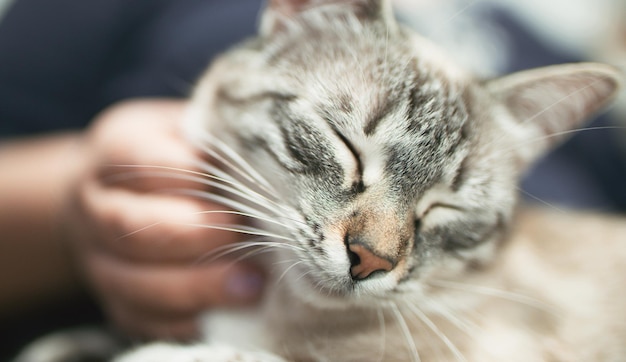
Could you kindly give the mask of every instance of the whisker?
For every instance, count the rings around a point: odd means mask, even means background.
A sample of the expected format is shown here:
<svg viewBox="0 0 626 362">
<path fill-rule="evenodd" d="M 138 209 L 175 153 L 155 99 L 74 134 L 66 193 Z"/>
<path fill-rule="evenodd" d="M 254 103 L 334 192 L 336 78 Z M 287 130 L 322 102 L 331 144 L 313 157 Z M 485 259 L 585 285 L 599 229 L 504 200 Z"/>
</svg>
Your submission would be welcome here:
<svg viewBox="0 0 626 362">
<path fill-rule="evenodd" d="M 133 172 L 125 174 L 118 174 L 108 178 L 110 179 L 116 178 L 129 179 L 131 176 L 136 177 L 160 177 L 184 180 L 201 184 L 227 192 L 253 202 L 257 205 L 262 207 L 269 211 L 279 213 L 276 208 L 270 205 L 276 205 L 276 203 L 253 191 L 247 188 L 242 189 L 243 186 L 216 176 L 195 171 L 162 166 L 132 165 L 117 165 L 117 167 L 129 167 L 150 168 L 180 172 L 185 174 L 156 172 Z M 197 192 L 208 193 L 208 191 L 176 189 L 163 189 L 162 192 L 177 192 L 181 193 L 188 192 L 192 193 Z"/>
<path fill-rule="evenodd" d="M 172 173 L 146 172 L 132 172 L 125 174 L 118 174 L 110 176 L 107 180 L 116 179 L 126 180 L 132 177 L 159 177 L 172 178 L 195 182 L 209 186 L 212 186 L 234 194 L 239 194 L 234 190 L 238 190 L 248 195 L 254 196 L 276 206 L 285 207 L 258 193 L 239 182 L 226 173 L 221 171 L 208 163 L 200 162 L 198 166 L 203 169 L 205 169 L 210 172 L 201 172 L 182 168 L 154 165 L 112 164 L 111 167 L 130 168 L 154 169 L 166 171 L 175 171 Z M 218 181 L 226 185 L 230 185 L 231 187 L 225 186 L 213 181 Z"/>
<path fill-rule="evenodd" d="M 222 245 L 216 248 L 214 248 L 206 253 L 198 257 L 194 263 L 194 265 L 203 263 L 207 261 L 206 258 L 212 258 L 208 261 L 210 262 L 214 261 L 222 257 L 227 255 L 249 247 L 253 247 L 263 243 L 264 246 L 266 238 L 259 237 L 258 238 L 254 238 L 243 241 Z M 223 255 L 220 253 L 224 253 Z"/>
<path fill-rule="evenodd" d="M 169 192 L 187 196 L 214 202 L 233 209 L 246 213 L 253 214 L 265 217 L 270 217 L 270 215 L 249 205 L 244 204 L 231 198 L 208 192 L 199 190 L 183 189 L 173 189 L 167 191 Z M 269 209 L 262 205 L 257 206 L 265 207 L 268 212 L 278 213 L 277 210 Z M 281 217 L 285 220 L 289 218 Z M 254 200 L 246 199 L 252 201 Z"/>
<path fill-rule="evenodd" d="M 597 126 L 595 127 L 588 127 L 580 128 L 558 132 L 551 133 L 546 135 L 529 140 L 521 142 L 515 144 L 511 147 L 502 151 L 503 152 L 510 152 L 514 151 L 520 147 L 529 145 L 543 141 L 549 139 L 566 135 L 579 133 L 588 131 L 611 130 L 626 130 L 626 127 L 622 126 Z"/>
<path fill-rule="evenodd" d="M 571 92 L 559 99 L 554 102 L 545 108 L 526 119 L 521 122 L 523 124 L 531 121 L 537 118 L 551 109 L 575 95 L 586 90 L 586 89 L 590 88 L 597 83 L 602 80 L 596 80 Z"/>
<path fill-rule="evenodd" d="M 292 211 L 280 203 L 278 203 L 266 196 L 255 191 L 249 187 L 243 184 L 237 180 L 227 173 L 208 163 L 204 162 L 198 166 L 202 169 L 207 172 L 208 175 L 212 175 L 213 177 L 218 179 L 223 182 L 227 182 L 245 193 L 259 198 L 279 208 L 283 209 L 288 212 Z"/>
<path fill-rule="evenodd" d="M 149 229 L 160 225 L 168 224 L 178 224 L 170 221 L 158 221 L 140 228 L 128 233 L 122 235 L 118 237 L 118 241 L 119 240 L 132 236 Z M 199 212 L 190 213 L 187 215 L 196 215 L 204 213 L 208 213 L 208 211 L 203 211 Z M 226 213 L 226 211 L 218 210 L 213 211 L 216 213 Z"/>
<path fill-rule="evenodd" d="M 167 221 L 160 221 L 145 226 L 131 232 L 119 236 L 117 240 L 121 240 L 132 236 L 149 229 L 157 226 L 160 225 L 167 223 Z"/>
<path fill-rule="evenodd" d="M 457 360 L 462 361 L 468 361 L 465 357 L 458 349 L 454 344 L 436 325 L 421 309 L 411 303 L 406 303 L 407 307 L 425 324 L 430 328 L 432 332 L 440 338 L 456 358 Z"/>
<path fill-rule="evenodd" d="M 469 336 L 474 338 L 478 335 L 483 333 L 482 328 L 472 321 L 467 318 L 461 318 L 453 314 L 450 308 L 443 303 L 440 302 L 436 304 L 428 301 L 426 301 L 429 305 L 434 310 L 443 317 L 454 325 L 460 330 Z"/>
<path fill-rule="evenodd" d="M 378 361 L 383 362 L 385 357 L 386 351 L 386 329 L 384 313 L 382 306 L 378 306 L 377 309 L 377 316 L 379 324 L 381 345 L 380 346 L 380 356 L 378 360 Z"/>
<path fill-rule="evenodd" d="M 521 125 L 528 123 L 539 117 L 553 108 L 557 106 L 561 103 L 565 101 L 579 93 L 585 91 L 593 86 L 602 80 L 595 80 L 586 85 L 579 88 L 573 91 L 558 99 L 551 104 L 542 109 L 531 116 L 519 122 L 520 126 Z M 506 132 L 504 130 L 499 137 L 494 137 L 491 142 L 487 143 L 486 148 L 494 143 L 499 141 L 506 136 Z M 576 132 L 576 130 L 571 131 L 567 131 L 559 134 L 565 134 L 571 132 Z M 548 137 L 555 137 L 553 134 Z"/>
<path fill-rule="evenodd" d="M 558 207 L 553 204 L 546 201 L 528 192 L 517 186 L 517 190 L 529 197 L 543 204 L 544 205 L 549 207 L 561 213 L 566 213 L 566 211 Z"/>
<path fill-rule="evenodd" d="M 215 158 L 249 181 L 262 187 L 270 194 L 276 191 L 266 179 L 262 176 L 244 159 L 229 146 L 217 138 L 212 136 L 207 132 L 205 132 L 203 137 L 204 141 L 211 145 L 218 147 L 222 154 L 230 159 L 230 161 L 221 155 L 215 150 L 205 145 L 201 146 L 203 151 Z"/>
<path fill-rule="evenodd" d="M 269 244 L 271 245 L 266 245 L 257 249 L 254 249 L 240 256 L 234 260 L 232 261 L 230 265 L 233 265 L 237 263 L 250 257 L 269 252 L 269 251 L 273 251 L 273 249 L 277 248 L 277 245 L 273 245 Z"/>
<path fill-rule="evenodd" d="M 244 225 L 217 225 L 199 224 L 193 223 L 171 222 L 166 222 L 168 223 L 185 226 L 216 230 L 236 232 L 242 234 L 267 237 L 270 238 L 283 240 L 291 242 L 295 241 L 294 239 L 290 238 L 280 235 L 267 232 L 260 229 L 251 227 Z"/>
<path fill-rule="evenodd" d="M 480 294 L 495 297 L 529 306 L 541 310 L 548 312 L 553 315 L 558 317 L 560 313 L 555 307 L 541 301 L 525 295 L 508 291 L 484 286 L 460 283 L 449 281 L 435 280 L 428 282 L 434 286 L 435 286 L 467 292 L 476 294 Z"/>
<path fill-rule="evenodd" d="M 444 21 L 440 23 L 438 27 L 429 32 L 430 33 L 429 38 L 436 38 L 438 33 L 442 31 L 451 23 L 458 17 L 465 12 L 471 7 L 475 5 L 479 0 L 475 0 L 471 1 L 462 8 L 452 14 L 449 18 Z"/>
<path fill-rule="evenodd" d="M 263 231 L 263 230 L 244 225 L 213 225 L 175 222 L 168 220 L 164 220 L 162 221 L 158 221 L 125 234 L 118 237 L 119 240 L 126 238 L 159 225 L 170 224 L 182 225 L 194 227 L 215 229 L 216 230 L 231 231 L 244 234 L 254 235 L 267 237 L 289 241 L 296 241 L 292 238 L 280 235 Z M 287 229 L 294 229 L 289 226 L 269 218 L 245 212 L 228 210 L 205 210 L 187 214 L 190 215 L 215 214 L 229 214 L 240 215 L 276 224 L 284 227 Z"/>
<path fill-rule="evenodd" d="M 305 272 L 300 275 L 295 281 L 297 282 L 306 276 L 312 273 L 312 270 L 309 270 Z"/>
<path fill-rule="evenodd" d="M 280 260 L 273 262 L 273 265 L 278 265 L 283 264 L 292 263 L 298 260 L 290 259 L 283 259 L 285 260 Z"/>
<path fill-rule="evenodd" d="M 276 245 L 264 245 L 264 246 L 257 248 L 259 249 L 254 249 L 242 255 L 226 264 L 226 269 L 232 268 L 233 267 L 238 263 L 245 259 L 265 253 L 272 251 L 274 251 L 272 250 L 278 246 Z M 199 265 L 197 263 L 193 265 Z M 248 246 L 251 247 L 253 246 Z"/>
<path fill-rule="evenodd" d="M 269 223 L 275 224 L 283 227 L 288 230 L 293 230 L 292 226 L 280 222 L 274 219 L 244 212 L 239 211 L 227 210 L 209 210 L 205 211 L 201 211 L 196 214 L 211 214 L 215 213 L 224 214 L 229 214 L 241 216 L 262 221 Z"/>
<path fill-rule="evenodd" d="M 407 346 L 407 348 L 411 356 L 411 361 L 416 362 L 421 362 L 418 351 L 409 328 L 405 320 L 396 303 L 390 301 L 389 304 L 391 310 L 394 316 L 400 327 L 403 336 Z"/>
<path fill-rule="evenodd" d="M 298 250 L 302 248 L 292 245 L 283 243 L 264 241 L 255 241 L 263 239 L 251 239 L 253 240 L 239 242 L 219 247 L 212 250 L 208 253 L 196 259 L 194 265 L 207 263 L 211 263 L 225 256 L 253 247 L 268 247 Z"/>
<path fill-rule="evenodd" d="M 281 214 L 274 210 L 267 210 L 276 214 L 273 216 L 245 204 L 223 196 L 202 191 L 194 190 L 174 190 L 181 194 L 214 202 L 230 208 L 235 209 L 234 213 L 241 213 L 241 215 L 245 215 L 258 220 L 264 221 L 284 227 L 288 231 L 292 232 L 298 229 L 292 225 L 287 224 L 278 220 L 290 221 L 289 222 L 302 224 L 306 226 L 304 222 Z"/>
<path fill-rule="evenodd" d="M 284 270 L 282 274 L 278 277 L 275 283 L 277 286 L 283 278 L 287 275 L 287 273 L 295 267 L 303 262 L 304 261 L 300 260 L 292 264 Z"/>
</svg>

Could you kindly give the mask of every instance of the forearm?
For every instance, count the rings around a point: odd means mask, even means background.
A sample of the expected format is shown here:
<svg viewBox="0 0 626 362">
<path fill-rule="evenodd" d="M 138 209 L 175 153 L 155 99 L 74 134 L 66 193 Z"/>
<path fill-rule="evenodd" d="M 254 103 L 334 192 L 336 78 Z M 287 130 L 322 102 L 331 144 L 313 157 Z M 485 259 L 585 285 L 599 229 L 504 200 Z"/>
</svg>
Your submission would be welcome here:
<svg viewBox="0 0 626 362">
<path fill-rule="evenodd" d="M 0 143 L 0 271 L 0 315 L 37 303 L 41 303 L 76 292 L 79 288 L 79 284 L 68 248 L 63 237 L 62 209 L 67 186 L 80 162 L 81 156 L 77 148 L 79 134 L 64 134 L 26 140 L 22 140 Z"/>
</svg>

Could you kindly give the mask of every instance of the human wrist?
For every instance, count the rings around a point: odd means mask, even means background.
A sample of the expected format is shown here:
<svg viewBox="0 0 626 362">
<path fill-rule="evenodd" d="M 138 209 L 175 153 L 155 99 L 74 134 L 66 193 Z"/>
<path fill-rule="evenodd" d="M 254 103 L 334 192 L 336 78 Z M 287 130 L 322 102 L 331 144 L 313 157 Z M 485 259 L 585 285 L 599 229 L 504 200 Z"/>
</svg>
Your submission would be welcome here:
<svg viewBox="0 0 626 362">
<path fill-rule="evenodd" d="M 69 164 L 77 164 L 71 152 L 79 136 L 76 132 L 4 142 L 0 148 L 0 169 L 7 170 L 0 177 L 0 204 L 4 205 L 0 213 L 0 227 L 3 231 L 3 237 L 0 243 L 0 260 L 6 272 L 0 277 L 0 302 L 3 312 L 15 311 L 37 305 L 75 293 L 79 289 L 75 272 L 68 255 L 62 231 L 64 222 L 62 218 L 62 207 L 70 179 L 76 167 Z"/>
</svg>

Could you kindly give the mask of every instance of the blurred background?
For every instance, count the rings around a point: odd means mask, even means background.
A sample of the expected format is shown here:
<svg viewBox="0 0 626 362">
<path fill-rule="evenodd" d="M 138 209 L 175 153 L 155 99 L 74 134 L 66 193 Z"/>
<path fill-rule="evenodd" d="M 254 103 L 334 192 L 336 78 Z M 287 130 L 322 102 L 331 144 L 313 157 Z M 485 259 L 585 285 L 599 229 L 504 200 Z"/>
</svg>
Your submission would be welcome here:
<svg viewBox="0 0 626 362">
<path fill-rule="evenodd" d="M 157 96 L 186 96 L 193 87 L 194 81 L 214 56 L 255 32 L 262 0 L 0 0 L 0 138 L 26 136 L 67 129 L 83 129 L 100 110 L 120 100 L 136 97 Z M 397 14 L 402 21 L 443 47 L 457 60 L 484 78 L 517 70 L 564 62 L 601 61 L 626 69 L 626 0 L 395 0 Z M 626 213 L 626 96 L 618 104 L 592 123 L 595 130 L 581 131 L 546 158 L 529 173 L 521 187 L 528 202 L 545 203 L 557 208 L 572 207 Z M 6 360 L 23 344 L 37 337 L 59 329 L 80 325 L 104 323 L 99 310 L 88 294 L 59 297 L 0 310 L 0 361 Z"/>
</svg>

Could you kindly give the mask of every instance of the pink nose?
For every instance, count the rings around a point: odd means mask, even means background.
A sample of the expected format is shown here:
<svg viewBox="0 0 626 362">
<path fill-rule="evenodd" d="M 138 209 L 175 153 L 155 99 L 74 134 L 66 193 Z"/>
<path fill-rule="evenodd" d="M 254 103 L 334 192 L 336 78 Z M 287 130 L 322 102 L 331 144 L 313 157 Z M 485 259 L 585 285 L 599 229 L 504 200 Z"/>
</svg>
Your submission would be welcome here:
<svg viewBox="0 0 626 362">
<path fill-rule="evenodd" d="M 348 252 L 351 264 L 350 272 L 353 279 L 358 280 L 362 280 L 367 278 L 372 274 L 379 271 L 388 272 L 392 270 L 394 266 L 390 260 L 377 255 L 364 245 L 360 244 L 348 243 Z"/>
</svg>

